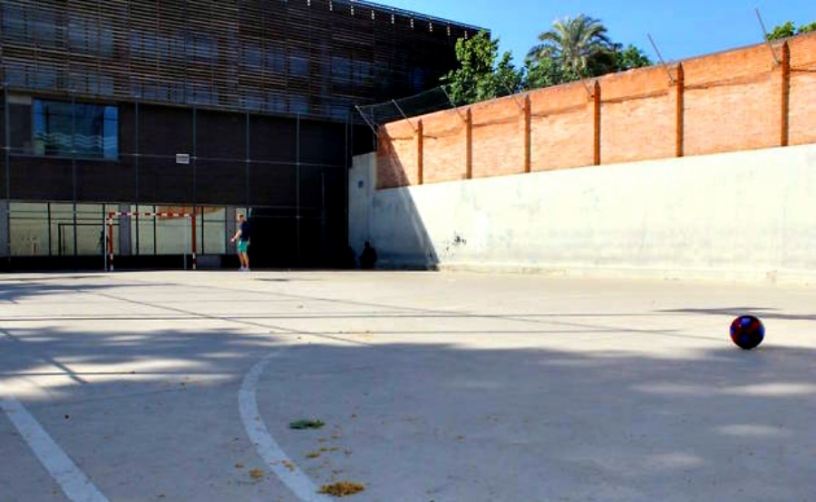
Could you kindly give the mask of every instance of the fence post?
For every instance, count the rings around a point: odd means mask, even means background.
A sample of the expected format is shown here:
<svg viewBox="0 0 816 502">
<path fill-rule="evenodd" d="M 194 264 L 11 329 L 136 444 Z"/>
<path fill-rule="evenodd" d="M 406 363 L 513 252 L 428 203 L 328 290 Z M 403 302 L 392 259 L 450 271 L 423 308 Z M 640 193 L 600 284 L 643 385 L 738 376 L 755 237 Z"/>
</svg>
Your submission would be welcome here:
<svg viewBox="0 0 816 502">
<path fill-rule="evenodd" d="M 675 153 L 676 157 L 684 157 L 684 137 L 685 103 L 684 99 L 685 91 L 685 77 L 683 63 L 677 65 L 677 77 L 675 82 L 676 104 L 676 124 Z"/>
<path fill-rule="evenodd" d="M 594 144 L 593 148 L 594 156 L 594 165 L 601 165 L 601 103 L 602 105 L 601 96 L 601 88 L 599 82 L 596 80 L 594 84 L 593 95 L 592 94 L 594 109 L 593 111 L 594 115 Z"/>
<path fill-rule="evenodd" d="M 786 40 L 782 46 L 782 59 L 781 63 L 782 73 L 782 88 L 781 111 L 781 132 L 780 145 L 784 147 L 789 145 L 790 107 L 791 62 L 791 54 L 789 45 Z"/>
<path fill-rule="evenodd" d="M 423 185 L 424 171 L 424 161 L 423 157 L 424 143 L 424 130 L 423 123 L 422 119 L 419 119 L 417 128 L 416 132 L 417 136 L 417 182 L 419 185 Z"/>
<path fill-rule="evenodd" d="M 465 126 L 466 130 L 466 179 L 473 179 L 473 121 L 472 112 L 469 107 L 466 112 Z"/>
<path fill-rule="evenodd" d="M 524 156 L 524 172 L 527 173 L 531 172 L 531 118 L 531 100 L 529 94 L 525 95 L 524 108 L 524 142 L 525 140 L 524 149 L 525 147 Z"/>
</svg>

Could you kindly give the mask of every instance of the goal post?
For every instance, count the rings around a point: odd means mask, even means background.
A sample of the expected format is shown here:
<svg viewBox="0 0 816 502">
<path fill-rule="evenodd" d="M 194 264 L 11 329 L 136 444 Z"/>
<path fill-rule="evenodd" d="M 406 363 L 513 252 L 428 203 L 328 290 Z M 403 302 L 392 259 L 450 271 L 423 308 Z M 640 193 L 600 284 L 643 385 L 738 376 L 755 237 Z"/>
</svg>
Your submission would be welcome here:
<svg viewBox="0 0 816 502">
<path fill-rule="evenodd" d="M 196 213 L 156 212 L 142 212 L 114 211 L 108 213 L 105 235 L 107 239 L 106 268 L 107 271 L 114 271 L 114 263 L 115 259 L 114 246 L 114 230 L 115 220 L 122 217 L 126 217 L 135 218 L 138 225 L 138 219 L 143 217 L 157 219 L 182 219 L 189 218 L 191 226 L 191 266 L 192 270 L 197 270 L 197 238 L 196 217 Z M 182 253 L 186 256 L 187 252 L 185 248 Z"/>
</svg>

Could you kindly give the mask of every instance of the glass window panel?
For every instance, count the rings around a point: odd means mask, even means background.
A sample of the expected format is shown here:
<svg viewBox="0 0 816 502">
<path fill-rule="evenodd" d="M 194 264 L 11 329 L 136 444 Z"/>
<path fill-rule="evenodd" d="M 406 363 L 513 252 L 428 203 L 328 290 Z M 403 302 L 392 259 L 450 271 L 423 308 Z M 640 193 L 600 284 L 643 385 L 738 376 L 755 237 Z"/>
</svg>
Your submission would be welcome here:
<svg viewBox="0 0 816 502">
<path fill-rule="evenodd" d="M 114 37 L 113 30 L 109 28 L 103 28 L 99 34 L 99 51 L 102 56 L 108 57 L 112 57 L 114 54 Z"/>
<path fill-rule="evenodd" d="M 289 63 L 289 73 L 293 76 L 304 77 L 308 76 L 309 70 L 309 65 L 307 53 L 301 51 L 297 51 L 290 54 Z"/>
<path fill-rule="evenodd" d="M 243 55 L 243 63 L 247 68 L 256 69 L 261 69 L 262 59 L 260 44 L 257 42 L 247 42 L 244 48 Z"/>
<path fill-rule="evenodd" d="M 226 233 L 226 208 L 222 207 L 204 207 L 202 211 L 203 222 L 202 227 L 202 253 L 211 254 L 226 254 L 226 243 L 229 238 Z"/>
<path fill-rule="evenodd" d="M 56 22 L 55 13 L 50 11 L 37 9 L 33 11 L 33 19 L 36 42 L 40 47 L 53 47 L 57 46 L 61 38 Z"/>
<path fill-rule="evenodd" d="M 114 106 L 39 100 L 34 100 L 34 135 L 35 145 L 41 145 L 37 153 L 65 156 L 76 155 L 82 157 L 114 159 L 118 158 L 118 108 Z"/>
<path fill-rule="evenodd" d="M 351 63 L 348 58 L 333 55 L 331 63 L 331 72 L 332 80 L 336 83 L 343 84 L 347 83 L 350 79 Z"/>
<path fill-rule="evenodd" d="M 141 255 L 151 255 L 155 254 L 154 221 L 154 217 L 141 217 L 141 216 L 131 221 L 131 231 L 132 247 L 134 254 Z M 129 207 L 131 212 L 151 213 L 155 211 L 155 206 L 134 206 Z"/>
<path fill-rule="evenodd" d="M 309 102 L 307 96 L 297 95 L 291 95 L 290 98 L 290 112 L 297 114 L 305 114 L 309 113 Z"/>
<path fill-rule="evenodd" d="M 52 240 L 51 241 L 51 253 L 56 256 L 72 256 L 74 252 L 73 219 L 73 205 L 69 203 L 51 203 L 51 219 L 50 223 Z"/>
<path fill-rule="evenodd" d="M 273 75 L 280 74 L 285 74 L 285 51 L 282 47 L 276 46 L 270 47 L 268 44 L 266 51 L 266 72 Z"/>
<path fill-rule="evenodd" d="M 286 97 L 285 95 L 276 93 L 269 93 L 266 97 L 266 110 L 270 112 L 277 113 L 286 113 L 287 110 Z"/>
<path fill-rule="evenodd" d="M 179 254 L 190 253 L 192 249 L 190 219 L 186 218 L 156 218 L 156 254 Z"/>
<path fill-rule="evenodd" d="M 101 255 L 104 250 L 106 229 L 104 225 L 106 219 L 103 204 L 77 204 L 77 217 L 76 221 L 77 237 L 77 243 L 76 247 L 78 255 Z"/>
<path fill-rule="evenodd" d="M 28 74 L 26 66 L 24 64 L 16 62 L 5 63 L 5 78 L 10 86 L 23 87 L 27 87 L 27 78 Z"/>
<path fill-rule="evenodd" d="M 48 223 L 48 203 L 22 203 L 10 202 L 9 207 L 10 232 L 11 256 L 39 256 L 48 255 L 49 232 Z"/>
<path fill-rule="evenodd" d="M 3 26 L 2 38 L 9 41 L 25 42 L 29 43 L 33 41 L 33 32 L 28 11 L 24 6 L 3 2 L 0 5 L 2 9 L 2 18 Z"/>
<path fill-rule="evenodd" d="M 91 54 L 95 53 L 98 43 L 98 35 L 96 28 L 92 22 L 85 18 L 72 13 L 68 27 L 68 37 L 71 48 L 76 51 Z"/>
</svg>

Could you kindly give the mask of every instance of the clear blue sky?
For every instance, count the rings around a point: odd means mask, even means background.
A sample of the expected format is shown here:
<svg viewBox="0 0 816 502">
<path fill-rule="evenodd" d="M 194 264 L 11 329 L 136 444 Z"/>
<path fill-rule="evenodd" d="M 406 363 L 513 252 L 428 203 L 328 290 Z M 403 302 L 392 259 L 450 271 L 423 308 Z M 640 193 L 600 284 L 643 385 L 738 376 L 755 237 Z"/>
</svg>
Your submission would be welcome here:
<svg viewBox="0 0 816 502">
<path fill-rule="evenodd" d="M 652 0 L 373 0 L 377 3 L 487 28 L 500 40 L 500 52 L 511 51 L 517 63 L 522 62 L 529 48 L 537 43 L 537 34 L 550 29 L 554 20 L 567 16 L 574 17 L 582 13 L 600 19 L 608 29 L 611 39 L 624 45 L 633 44 L 646 52 L 652 60 L 658 61 L 647 34 L 651 33 L 664 59 L 673 61 L 763 42 L 762 31 L 754 9 L 758 8 L 769 31 L 776 25 L 792 20 L 798 26 L 816 21 L 816 0 L 682 0 L 678 1 Z"/>
</svg>

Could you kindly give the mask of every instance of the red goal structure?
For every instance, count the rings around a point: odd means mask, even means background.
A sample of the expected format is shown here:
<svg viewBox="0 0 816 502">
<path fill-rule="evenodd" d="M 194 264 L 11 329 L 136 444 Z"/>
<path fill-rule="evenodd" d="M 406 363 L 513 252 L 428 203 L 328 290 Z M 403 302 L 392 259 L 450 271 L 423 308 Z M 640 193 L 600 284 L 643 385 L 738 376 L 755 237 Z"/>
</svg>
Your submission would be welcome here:
<svg viewBox="0 0 816 502">
<path fill-rule="evenodd" d="M 171 219 L 180 219 L 189 218 L 191 226 L 191 241 L 192 245 L 191 254 L 191 264 L 192 270 L 196 270 L 197 264 L 197 240 L 196 217 L 195 213 L 177 212 L 136 212 L 121 211 L 117 212 L 109 212 L 106 227 L 107 253 L 106 270 L 110 271 L 114 271 L 114 226 L 115 220 L 121 217 L 127 217 L 134 218 L 138 224 L 138 218 Z M 186 256 L 186 249 L 184 253 Z"/>
</svg>

